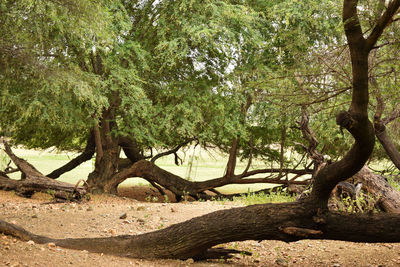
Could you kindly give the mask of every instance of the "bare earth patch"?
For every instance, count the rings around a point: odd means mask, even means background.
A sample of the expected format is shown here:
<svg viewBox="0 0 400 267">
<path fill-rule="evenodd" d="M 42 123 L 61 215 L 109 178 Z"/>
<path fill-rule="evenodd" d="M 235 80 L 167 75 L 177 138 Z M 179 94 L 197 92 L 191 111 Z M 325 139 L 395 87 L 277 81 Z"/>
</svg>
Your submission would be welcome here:
<svg viewBox="0 0 400 267">
<path fill-rule="evenodd" d="M 400 266 L 400 244 L 372 244 L 335 241 L 324 241 L 304 240 L 288 244 L 280 241 L 264 241 L 260 243 L 255 241 L 235 242 L 223 245 L 228 248 L 235 248 L 252 252 L 253 256 L 244 256 L 240 255 L 226 261 L 222 260 L 213 260 L 193 263 L 191 259 L 186 261 L 174 260 L 144 260 L 111 256 L 66 249 L 47 245 L 39 245 L 32 242 L 23 242 L 8 236 L 0 235 L 0 266 L 155 266 Z M 31 199 L 20 198 L 11 192 L 0 191 L 0 219 L 15 223 L 34 233 L 56 238 L 79 237 L 93 237 L 144 233 L 167 227 L 172 224 L 214 211 L 233 207 L 238 204 L 227 203 L 223 204 L 214 202 L 158 203 L 140 202 L 136 200 L 111 196 L 93 196 L 91 201 L 79 204 L 73 203 L 50 203 L 47 195 L 36 195 Z"/>
</svg>

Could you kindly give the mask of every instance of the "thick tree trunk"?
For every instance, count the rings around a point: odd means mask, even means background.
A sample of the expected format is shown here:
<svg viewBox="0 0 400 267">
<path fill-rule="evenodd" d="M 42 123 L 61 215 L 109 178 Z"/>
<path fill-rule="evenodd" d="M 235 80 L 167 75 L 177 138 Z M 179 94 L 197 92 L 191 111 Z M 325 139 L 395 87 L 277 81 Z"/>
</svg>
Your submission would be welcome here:
<svg viewBox="0 0 400 267">
<path fill-rule="evenodd" d="M 89 174 L 87 181 L 89 189 L 92 193 L 104 193 L 117 194 L 117 188 L 119 183 L 113 183 L 112 177 L 114 176 L 117 171 L 118 167 L 119 155 L 118 146 L 114 146 L 103 150 L 103 154 L 100 160 L 96 162 L 96 166 L 94 171 Z"/>
<path fill-rule="evenodd" d="M 94 133 L 96 148 L 96 153 L 95 170 L 89 174 L 87 181 L 89 190 L 94 193 L 104 193 L 117 194 L 117 190 L 118 184 L 113 183 L 112 178 L 118 170 L 119 154 L 120 153 L 118 139 L 112 135 L 112 129 L 116 128 L 115 121 L 115 111 L 112 106 L 108 109 L 103 111 L 101 121 L 101 127 L 99 126 L 95 127 Z"/>
<path fill-rule="evenodd" d="M 61 247 L 139 258 L 175 258 L 179 259 L 194 258 L 206 258 L 208 249 L 215 245 L 228 242 L 250 240 L 281 240 L 287 242 L 295 241 L 301 239 L 328 239 L 361 242 L 400 242 L 400 229 L 398 225 L 400 215 L 381 214 L 367 215 L 350 215 L 334 213 L 322 213 L 314 206 L 309 203 L 295 202 L 297 203 L 271 204 L 257 205 L 218 211 L 180 223 L 158 231 L 135 236 L 123 236 L 104 238 L 54 239 L 32 234 L 15 225 L 0 221 L 0 233 L 12 235 L 26 241 L 32 240 L 38 243 L 45 243 L 52 242 Z"/>
</svg>

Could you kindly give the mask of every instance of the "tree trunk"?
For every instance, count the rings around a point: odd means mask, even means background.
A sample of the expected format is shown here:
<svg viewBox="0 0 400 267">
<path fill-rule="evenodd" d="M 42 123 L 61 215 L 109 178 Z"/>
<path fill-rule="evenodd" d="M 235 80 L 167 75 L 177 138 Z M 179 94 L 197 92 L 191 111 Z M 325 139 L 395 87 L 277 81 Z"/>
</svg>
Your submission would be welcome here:
<svg viewBox="0 0 400 267">
<path fill-rule="evenodd" d="M 113 183 L 112 178 L 118 170 L 119 154 L 120 153 L 118 139 L 112 135 L 112 129 L 116 128 L 115 121 L 115 111 L 112 106 L 108 109 L 103 111 L 100 126 L 95 127 L 94 133 L 96 148 L 96 154 L 95 169 L 88 177 L 87 182 L 89 190 L 94 193 L 104 193 L 117 194 L 117 190 L 118 184 Z"/>
<path fill-rule="evenodd" d="M 95 170 L 89 174 L 87 181 L 89 189 L 92 193 L 104 193 L 117 194 L 117 188 L 119 183 L 114 183 L 111 177 L 113 177 L 117 171 L 118 167 L 119 155 L 118 146 L 115 145 L 103 150 L 103 155 L 99 161 L 95 163 Z"/>
<path fill-rule="evenodd" d="M 245 207 L 218 211 L 180 223 L 158 231 L 135 236 L 122 236 L 102 238 L 53 239 L 32 234 L 17 226 L 0 220 L 0 233 L 12 235 L 26 241 L 32 240 L 38 243 L 47 243 L 52 242 L 61 247 L 138 258 L 174 258 L 178 259 L 195 258 L 207 258 L 208 249 L 218 244 L 236 241 L 253 240 L 279 240 L 290 242 L 302 239 L 327 239 L 360 242 L 400 242 L 400 229 L 398 225 L 400 215 L 388 214 L 351 215 L 335 213 L 321 213 L 319 209 L 310 203 L 295 202 L 297 203 L 271 204 L 256 205 Z"/>
</svg>

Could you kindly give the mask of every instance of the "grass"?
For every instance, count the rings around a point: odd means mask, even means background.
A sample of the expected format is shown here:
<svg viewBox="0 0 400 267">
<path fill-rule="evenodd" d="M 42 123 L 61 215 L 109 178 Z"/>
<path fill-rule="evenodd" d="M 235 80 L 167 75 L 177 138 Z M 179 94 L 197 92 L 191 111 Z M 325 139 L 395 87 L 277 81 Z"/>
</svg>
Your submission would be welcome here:
<svg viewBox="0 0 400 267">
<path fill-rule="evenodd" d="M 233 200 L 229 200 L 223 199 L 217 201 L 223 204 L 227 202 L 237 202 L 246 205 L 262 204 L 269 203 L 274 203 L 291 202 L 295 201 L 296 197 L 297 196 L 292 196 L 282 191 L 276 191 L 278 192 L 273 192 L 270 194 L 266 194 L 262 192 L 260 193 L 253 193 L 251 192 L 245 195 L 245 194 L 239 197 L 234 197 Z"/>
</svg>

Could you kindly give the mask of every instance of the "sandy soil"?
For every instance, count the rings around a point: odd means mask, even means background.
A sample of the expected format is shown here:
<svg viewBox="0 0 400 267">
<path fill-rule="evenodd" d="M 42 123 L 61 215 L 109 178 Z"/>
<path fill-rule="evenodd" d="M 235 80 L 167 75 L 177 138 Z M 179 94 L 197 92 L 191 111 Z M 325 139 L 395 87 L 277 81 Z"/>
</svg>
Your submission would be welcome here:
<svg viewBox="0 0 400 267">
<path fill-rule="evenodd" d="M 8 236 L 0 235 L 0 266 L 151 266 L 400 266 L 400 244 L 372 244 L 331 241 L 318 241 L 304 240 L 289 244 L 277 241 L 264 241 L 260 243 L 253 241 L 227 243 L 224 247 L 242 249 L 252 252 L 253 256 L 245 256 L 239 255 L 227 261 L 217 260 L 198 262 L 174 260 L 143 260 L 105 255 L 35 244 L 31 242 L 23 242 Z M 31 199 L 20 198 L 11 192 L 0 191 L 0 218 L 7 221 L 18 224 L 35 233 L 59 238 L 74 237 L 93 237 L 126 234 L 138 234 L 163 228 L 175 223 L 218 210 L 230 208 L 238 204 L 224 204 L 212 202 L 161 203 L 142 202 L 128 198 L 108 196 L 94 196 L 91 201 L 84 203 L 51 203 L 46 195 L 37 194 Z M 126 212 L 126 219 L 119 218 Z"/>
</svg>

